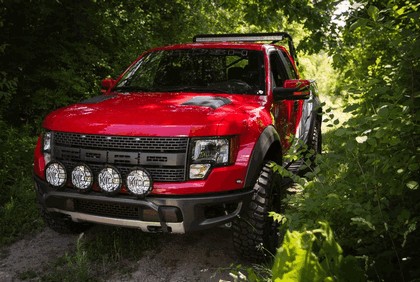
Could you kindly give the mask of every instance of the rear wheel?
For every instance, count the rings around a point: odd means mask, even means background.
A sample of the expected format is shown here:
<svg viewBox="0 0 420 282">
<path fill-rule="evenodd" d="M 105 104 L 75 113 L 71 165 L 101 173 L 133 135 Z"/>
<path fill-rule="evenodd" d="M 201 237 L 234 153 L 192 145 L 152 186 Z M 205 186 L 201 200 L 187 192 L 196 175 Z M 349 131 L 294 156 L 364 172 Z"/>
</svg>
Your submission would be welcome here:
<svg viewBox="0 0 420 282">
<path fill-rule="evenodd" d="M 322 153 L 322 146 L 321 123 L 321 119 L 316 119 L 313 123 L 311 128 L 309 137 L 306 145 L 306 149 L 303 155 L 303 161 L 305 164 L 305 168 L 301 168 L 299 174 L 303 175 L 308 172 L 313 171 L 317 165 L 316 162 L 316 156 Z"/>
<path fill-rule="evenodd" d="M 57 232 L 63 234 L 76 234 L 81 233 L 85 231 L 92 226 L 88 223 L 83 223 L 73 222 L 69 216 L 60 213 L 47 211 L 44 207 L 40 206 L 41 215 L 44 221 L 48 227 Z"/>
<path fill-rule="evenodd" d="M 321 124 L 321 119 L 316 119 L 314 122 L 311 132 L 310 139 L 309 137 L 308 145 L 309 149 L 313 149 L 315 153 L 315 155 L 317 154 L 321 154 L 322 152 L 322 143 Z"/>
<path fill-rule="evenodd" d="M 274 254 L 279 243 L 279 223 L 276 222 L 267 214 L 271 211 L 279 212 L 281 204 L 278 189 L 273 189 L 275 181 L 275 175 L 272 168 L 272 162 L 266 162 L 263 167 L 253 189 L 254 193 L 248 207 L 248 209 L 235 220 L 232 225 L 234 246 L 239 255 L 245 259 L 258 262 L 272 259 L 271 254 Z"/>
</svg>

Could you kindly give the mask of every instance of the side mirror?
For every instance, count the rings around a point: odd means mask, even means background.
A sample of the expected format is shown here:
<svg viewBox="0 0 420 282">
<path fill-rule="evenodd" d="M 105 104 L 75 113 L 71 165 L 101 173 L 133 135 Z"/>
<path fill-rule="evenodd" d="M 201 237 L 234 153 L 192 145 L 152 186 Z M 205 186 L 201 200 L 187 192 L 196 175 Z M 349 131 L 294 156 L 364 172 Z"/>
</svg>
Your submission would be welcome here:
<svg viewBox="0 0 420 282">
<path fill-rule="evenodd" d="M 101 85 L 101 92 L 104 93 L 105 93 L 115 85 L 116 81 L 115 79 L 110 78 L 106 78 L 102 80 Z"/>
<path fill-rule="evenodd" d="M 291 80 L 286 80 L 283 85 L 283 87 L 275 87 L 273 90 L 273 94 L 275 101 L 286 100 L 295 100 L 308 99 L 310 95 L 310 88 L 311 82 L 308 80 L 302 80 L 295 79 Z"/>
</svg>

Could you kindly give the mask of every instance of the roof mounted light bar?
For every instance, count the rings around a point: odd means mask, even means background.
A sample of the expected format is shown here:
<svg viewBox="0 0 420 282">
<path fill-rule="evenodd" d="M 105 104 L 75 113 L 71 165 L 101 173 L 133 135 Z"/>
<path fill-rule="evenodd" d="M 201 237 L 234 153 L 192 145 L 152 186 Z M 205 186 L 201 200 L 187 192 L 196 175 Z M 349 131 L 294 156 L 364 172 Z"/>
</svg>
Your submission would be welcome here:
<svg viewBox="0 0 420 282">
<path fill-rule="evenodd" d="M 295 49 L 291 35 L 285 32 L 277 32 L 275 33 L 260 33 L 238 34 L 202 34 L 194 36 L 193 41 L 198 43 L 209 42 L 254 42 L 269 41 L 273 44 L 282 40 L 287 39 L 288 41 L 288 45 L 291 56 L 297 61 L 297 58 Z"/>
<path fill-rule="evenodd" d="M 253 33 L 249 34 L 203 34 L 194 36 L 193 41 L 196 42 L 245 42 L 268 41 L 280 41 L 284 39 L 286 33 Z"/>
</svg>

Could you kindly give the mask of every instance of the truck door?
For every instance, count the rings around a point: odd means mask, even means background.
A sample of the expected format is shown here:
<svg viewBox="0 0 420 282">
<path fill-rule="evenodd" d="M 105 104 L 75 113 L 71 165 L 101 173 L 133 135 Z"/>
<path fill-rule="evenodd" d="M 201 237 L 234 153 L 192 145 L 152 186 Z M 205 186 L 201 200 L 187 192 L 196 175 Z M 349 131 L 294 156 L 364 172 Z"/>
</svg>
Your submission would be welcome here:
<svg viewBox="0 0 420 282">
<path fill-rule="evenodd" d="M 292 119 L 291 124 L 292 122 L 291 134 L 296 135 L 297 129 L 298 126 L 302 117 L 302 113 L 304 100 L 300 99 L 301 100 L 297 100 L 293 101 Z M 293 63 L 291 62 L 290 58 L 287 53 L 283 51 L 279 51 L 280 57 L 286 72 L 287 79 L 299 79 L 299 77 Z"/>
<path fill-rule="evenodd" d="M 299 100 L 296 101 L 286 100 L 273 102 L 272 112 L 274 119 L 274 124 L 278 132 L 281 136 L 282 147 L 286 150 L 290 147 L 290 143 L 287 137 L 295 134 L 297 126 L 301 116 L 303 101 Z M 270 70 L 271 88 L 283 86 L 285 80 L 298 78 L 295 70 L 291 71 L 283 54 L 278 50 L 272 50 L 269 54 Z"/>
</svg>

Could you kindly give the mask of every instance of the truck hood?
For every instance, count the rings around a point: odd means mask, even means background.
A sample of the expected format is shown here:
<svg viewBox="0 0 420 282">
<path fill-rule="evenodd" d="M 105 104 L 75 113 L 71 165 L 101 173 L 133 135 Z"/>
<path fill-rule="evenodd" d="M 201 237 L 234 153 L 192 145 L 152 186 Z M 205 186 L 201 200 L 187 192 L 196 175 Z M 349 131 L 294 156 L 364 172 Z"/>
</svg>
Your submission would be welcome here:
<svg viewBox="0 0 420 282">
<path fill-rule="evenodd" d="M 44 128 L 55 131 L 84 133 L 89 134 L 121 135 L 130 136 L 214 136 L 240 133 L 246 123 L 245 119 L 250 118 L 250 113 L 256 112 L 262 107 L 265 96 L 251 95 L 234 95 L 199 93 L 136 93 L 124 94 L 115 94 L 98 96 L 73 105 L 56 110 L 48 115 L 43 124 Z M 228 123 L 228 127 L 224 126 Z"/>
</svg>

